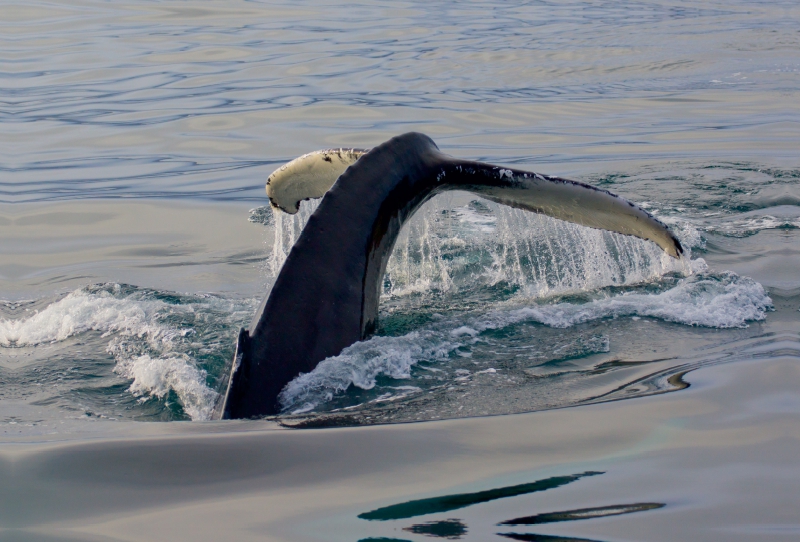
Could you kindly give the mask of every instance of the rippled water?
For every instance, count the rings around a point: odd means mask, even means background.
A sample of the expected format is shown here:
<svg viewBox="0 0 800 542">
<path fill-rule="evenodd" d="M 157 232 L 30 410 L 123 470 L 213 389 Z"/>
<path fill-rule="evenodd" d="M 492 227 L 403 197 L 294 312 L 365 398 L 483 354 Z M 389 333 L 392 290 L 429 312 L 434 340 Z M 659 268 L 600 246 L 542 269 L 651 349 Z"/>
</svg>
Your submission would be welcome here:
<svg viewBox="0 0 800 542">
<path fill-rule="evenodd" d="M 797 136 L 797 5 L 792 2 L 749 3 L 745 2 L 535 2 L 522 4 L 426 2 L 304 5 L 236 1 L 115 3 L 70 1 L 66 2 L 4 2 L 1 8 L 2 201 L 11 202 L 120 197 L 170 197 L 261 201 L 265 176 L 279 163 L 312 149 L 335 145 L 371 146 L 411 128 L 429 134 L 447 151 L 467 157 L 584 175 L 618 171 L 616 165 L 597 162 L 642 160 L 647 168 L 667 160 L 697 160 L 706 165 L 754 160 L 753 167 L 774 166 L 795 153 Z"/>
<path fill-rule="evenodd" d="M 429 202 L 400 237 L 386 276 L 379 333 L 289 384 L 282 396 L 285 425 L 349 425 L 523 412 L 681 389 L 686 370 L 731 359 L 755 345 L 796 339 L 800 212 L 799 8 L 793 2 L 535 2 L 522 4 L 429 2 L 301 5 L 237 1 L 116 3 L 67 1 L 1 4 L 0 18 L 0 416 L 8 431 L 48 433 L 96 419 L 207 420 L 229 368 L 237 329 L 246 325 L 315 204 L 309 201 L 296 219 L 265 209 L 264 180 L 279 164 L 313 149 L 337 146 L 370 147 L 407 130 L 426 132 L 449 154 L 579 179 L 635 200 L 671 226 L 692 255 L 676 262 L 645 242 L 565 224 L 454 193 Z"/>
</svg>

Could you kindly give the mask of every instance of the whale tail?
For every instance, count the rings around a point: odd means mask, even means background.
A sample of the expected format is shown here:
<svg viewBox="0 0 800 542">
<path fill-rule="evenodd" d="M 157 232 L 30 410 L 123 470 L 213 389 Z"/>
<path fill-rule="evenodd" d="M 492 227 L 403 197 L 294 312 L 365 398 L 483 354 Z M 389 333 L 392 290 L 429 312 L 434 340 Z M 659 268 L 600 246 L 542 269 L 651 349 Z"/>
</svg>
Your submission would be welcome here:
<svg viewBox="0 0 800 542">
<path fill-rule="evenodd" d="M 666 226 L 635 204 L 604 190 L 574 181 L 450 157 L 440 152 L 434 142 L 424 134 L 410 133 L 396 137 L 368 152 L 355 149 L 310 153 L 287 164 L 271 175 L 266 189 L 272 205 L 289 213 L 297 212 L 300 200 L 324 197 L 291 250 L 270 293 L 257 312 L 248 331 L 241 331 L 226 395 L 217 414 L 222 418 L 247 418 L 279 413 L 278 394 L 296 375 L 313 370 L 320 361 L 369 336 L 375 329 L 383 273 L 402 226 L 426 200 L 445 190 L 466 190 L 496 202 L 587 226 L 652 240 L 675 259 L 684 253 L 679 241 Z"/>
</svg>

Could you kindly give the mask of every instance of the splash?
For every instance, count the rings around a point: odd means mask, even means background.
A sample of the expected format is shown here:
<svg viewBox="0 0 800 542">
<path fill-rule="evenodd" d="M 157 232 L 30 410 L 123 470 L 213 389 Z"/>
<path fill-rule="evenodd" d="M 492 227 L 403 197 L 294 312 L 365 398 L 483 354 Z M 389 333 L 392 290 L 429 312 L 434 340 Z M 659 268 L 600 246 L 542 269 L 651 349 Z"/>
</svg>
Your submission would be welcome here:
<svg viewBox="0 0 800 542">
<path fill-rule="evenodd" d="M 22 320 L 0 319 L 0 346 L 9 347 L 32 346 L 54 342 L 63 341 L 72 336 L 92 330 L 107 333 L 120 331 L 127 334 L 159 336 L 163 330 L 150 325 L 154 315 L 163 307 L 163 303 L 155 302 L 132 303 L 128 300 L 115 298 L 110 292 L 104 291 L 92 294 L 84 290 L 78 290 L 49 305 L 44 309 Z"/>
<path fill-rule="evenodd" d="M 443 360 L 462 343 L 444 339 L 441 334 L 433 331 L 411 332 L 403 337 L 375 337 L 369 340 L 357 343 L 344 350 L 340 355 L 323 360 L 312 372 L 298 376 L 286 386 L 279 396 L 279 400 L 284 409 L 299 413 L 311 410 L 321 403 L 332 399 L 335 393 L 345 391 L 351 384 L 363 389 L 371 389 L 375 386 L 377 377 L 383 375 L 396 379 L 409 379 L 411 367 L 422 360 Z"/>
<path fill-rule="evenodd" d="M 403 228 L 387 267 L 383 295 L 384 306 L 392 306 L 392 301 L 416 297 L 426 305 L 439 295 L 446 307 L 452 299 L 467 300 L 484 291 L 489 291 L 490 309 L 483 308 L 458 316 L 434 317 L 434 321 L 395 336 L 379 336 L 353 345 L 287 384 L 279 398 L 285 413 L 311 412 L 352 387 L 371 391 L 381 378 L 390 381 L 416 381 L 411 370 L 423 363 L 429 372 L 448 365 L 449 361 L 471 355 L 469 349 L 489 333 L 525 323 L 563 329 L 608 318 L 645 317 L 686 325 L 721 329 L 747 327 L 748 322 L 763 320 L 772 303 L 761 284 L 732 273 L 711 273 L 702 259 L 691 260 L 691 248 L 703 247 L 705 240 L 695 225 L 675 217 L 660 217 L 672 227 L 688 254 L 680 259 L 672 259 L 653 243 L 631 237 L 579 226 L 452 192 L 432 198 Z M 313 202 L 304 202 L 298 215 L 276 214 L 274 242 L 270 264 L 275 275 L 317 205 Z M 608 337 L 573 338 L 555 348 L 565 359 L 609 351 Z M 402 393 L 388 392 L 370 400 L 389 401 L 423 392 L 418 386 L 403 386 Z M 459 368 L 445 379 L 456 383 L 482 373 Z M 498 285 L 511 294 L 501 300 L 495 296 Z"/>
<path fill-rule="evenodd" d="M 697 229 L 685 221 L 667 219 L 688 252 L 686 258 L 672 259 L 653 243 L 627 236 L 580 226 L 533 213 L 510 208 L 458 192 L 450 192 L 437 196 L 428 202 L 404 225 L 387 266 L 383 293 L 384 297 L 403 296 L 428 292 L 453 292 L 506 284 L 518 289 L 528 297 L 535 298 L 592 290 L 612 285 L 630 285 L 655 279 L 668 273 L 692 274 L 691 247 L 702 246 L 703 241 Z M 275 235 L 267 267 L 273 277 L 277 275 L 288 254 L 320 200 L 303 201 L 298 214 L 275 213 Z"/>
<path fill-rule="evenodd" d="M 626 236 L 579 226 L 544 216 L 474 199 L 465 205 L 456 205 L 459 196 L 441 195 L 429 202 L 406 226 L 400 236 L 387 268 L 385 296 L 401 296 L 432 290 L 447 292 L 494 286 L 504 284 L 515 288 L 528 297 L 537 298 L 573 292 L 587 291 L 612 285 L 628 285 L 650 280 L 671 272 L 690 274 L 692 269 L 688 258 L 674 260 L 652 243 Z M 689 248 L 694 242 L 687 243 L 680 239 Z"/>
<path fill-rule="evenodd" d="M 205 385 L 206 373 L 195 366 L 193 360 L 185 355 L 162 358 L 151 358 L 148 354 L 132 358 L 123 358 L 118 361 L 115 371 L 122 376 L 134 380 L 127 390 L 141 398 L 153 397 L 164 398 L 171 389 L 177 394 L 186 413 L 194 420 L 209 420 L 218 394 Z"/>
<path fill-rule="evenodd" d="M 730 271 L 719 274 L 694 275 L 682 280 L 673 288 L 657 294 L 646 294 L 629 292 L 592 301 L 585 304 L 559 303 L 551 305 L 532 306 L 510 311 L 497 311 L 489 314 L 475 324 L 474 329 L 480 331 L 499 328 L 525 321 L 534 322 L 557 328 L 566 328 L 603 318 L 616 318 L 628 316 L 650 317 L 691 326 L 698 326 L 721 329 L 747 327 L 749 321 L 762 321 L 772 306 L 772 302 L 762 285 L 747 277 L 742 277 Z"/>
<path fill-rule="evenodd" d="M 197 311 L 209 312 L 216 300 L 210 297 L 194 299 L 194 303 L 182 304 L 152 298 L 151 292 L 114 284 L 94 286 L 72 292 L 31 315 L 20 319 L 0 319 L 0 346 L 7 348 L 31 347 L 60 343 L 93 331 L 110 339 L 105 350 L 115 358 L 114 372 L 123 378 L 132 380 L 127 391 L 143 399 L 151 397 L 164 398 L 170 390 L 176 394 L 185 412 L 194 420 L 208 420 L 218 393 L 207 385 L 207 372 L 199 366 L 198 361 L 186 352 L 193 349 L 190 338 L 197 330 L 180 324 L 194 318 Z M 222 309 L 232 312 L 228 304 Z"/>
<path fill-rule="evenodd" d="M 281 212 L 273 212 L 275 232 L 273 246 L 267 260 L 267 270 L 273 277 L 277 276 L 292 247 L 300 236 L 304 227 L 322 199 L 313 199 L 300 202 L 299 211 L 294 215 Z"/>
</svg>

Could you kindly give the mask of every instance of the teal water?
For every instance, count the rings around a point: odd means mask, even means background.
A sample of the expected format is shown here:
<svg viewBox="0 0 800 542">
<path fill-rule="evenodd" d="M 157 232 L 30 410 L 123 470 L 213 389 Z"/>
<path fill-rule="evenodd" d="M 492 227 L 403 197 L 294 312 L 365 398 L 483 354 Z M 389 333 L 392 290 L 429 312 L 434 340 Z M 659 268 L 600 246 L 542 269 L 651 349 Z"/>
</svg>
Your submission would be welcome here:
<svg viewBox="0 0 800 542">
<path fill-rule="evenodd" d="M 370 146 L 412 129 L 429 134 L 446 153 L 588 181 L 637 202 L 671 225 L 691 255 L 675 262 L 647 243 L 565 224 L 455 193 L 435 199 L 418 214 L 399 241 L 387 273 L 378 334 L 294 381 L 284 390 L 282 423 L 295 426 L 355 425 L 527 412 L 682 389 L 681 373 L 736 358 L 744 347 L 773 340 L 765 327 L 777 313 L 796 321 L 800 283 L 796 272 L 800 201 L 797 7 L 792 3 L 597 2 L 338 4 L 123 2 L 68 1 L 49 3 L 4 3 L 0 8 L 0 381 L 0 419 L 10 433 L 55 433 L 95 420 L 207 420 L 230 366 L 234 338 L 266 292 L 314 205 L 309 201 L 297 218 L 275 215 L 265 207 L 264 180 L 276 166 L 308 151 L 330 146 Z"/>
</svg>

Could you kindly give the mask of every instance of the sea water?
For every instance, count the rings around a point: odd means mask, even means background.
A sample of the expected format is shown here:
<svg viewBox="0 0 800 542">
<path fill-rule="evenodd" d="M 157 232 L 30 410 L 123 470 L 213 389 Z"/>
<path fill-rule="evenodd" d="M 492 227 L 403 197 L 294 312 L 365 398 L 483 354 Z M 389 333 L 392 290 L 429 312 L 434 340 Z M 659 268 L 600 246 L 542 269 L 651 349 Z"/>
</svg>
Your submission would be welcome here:
<svg viewBox="0 0 800 542">
<path fill-rule="evenodd" d="M 624 195 L 671 226 L 688 252 L 676 261 L 648 242 L 567 224 L 457 193 L 435 197 L 405 228 L 394 250 L 384 282 L 378 333 L 291 382 L 280 397 L 287 422 L 369 423 L 522 412 L 593 401 L 624 391 L 634 395 L 670 390 L 668 384 L 639 385 L 654 374 L 682 370 L 688 351 L 760 334 L 778 295 L 794 297 L 799 282 L 779 254 L 794 258 L 795 231 L 800 225 L 797 152 L 797 34 L 792 25 L 793 4 L 656 2 L 624 7 L 608 4 L 369 4 L 346 10 L 322 3 L 303 7 L 247 2 L 218 4 L 65 2 L 3 5 L 2 127 L 0 351 L 4 424 L 56 431 L 55 420 L 207 420 L 230 368 L 234 338 L 268 290 L 316 202 L 307 202 L 295 218 L 265 207 L 264 179 L 278 164 L 318 147 L 374 145 L 411 129 L 431 135 L 446 153 L 574 178 Z"/>
<path fill-rule="evenodd" d="M 797 502 L 794 447 L 800 294 L 800 32 L 796 2 L 385 2 L 119 1 L 1 2 L 0 7 L 0 437 L 16 474 L 3 478 L 1 525 L 22 529 L 52 521 L 94 530 L 90 536 L 172 538 L 227 536 L 245 502 L 260 503 L 250 517 L 273 514 L 269 529 L 251 526 L 249 535 L 293 539 L 423 540 L 431 536 L 485 540 L 499 529 L 496 522 L 560 511 L 563 522 L 624 512 L 643 523 L 591 519 L 562 537 L 519 540 L 792 539 L 800 530 L 785 508 Z M 279 396 L 283 411 L 263 425 L 208 421 L 230 371 L 236 335 L 248 324 L 318 202 L 306 201 L 294 217 L 269 208 L 263 183 L 274 168 L 304 153 L 321 148 L 372 147 L 407 131 L 424 132 L 452 156 L 575 179 L 620 194 L 669 225 L 687 252 L 673 260 L 649 242 L 560 222 L 454 191 L 428 202 L 402 230 L 384 277 L 377 333 L 290 382 Z M 364 523 L 382 508 L 455 494 L 473 498 L 567 483 L 544 510 L 519 497 L 419 520 Z M 318 504 L 301 513 L 279 495 L 211 504 L 228 519 L 209 523 L 166 503 L 277 489 Z M 214 434 L 276 427 L 333 428 L 330 432 L 297 431 L 214 438 Z M 129 534 L 102 514 L 150 510 Z M 202 438 L 160 443 L 155 436 L 174 433 Z M 760 487 L 761 504 L 732 499 Z M 288 474 L 266 480 L 262 467 Z M 50 488 L 56 496 L 43 500 L 37 488 Z"/>
</svg>

